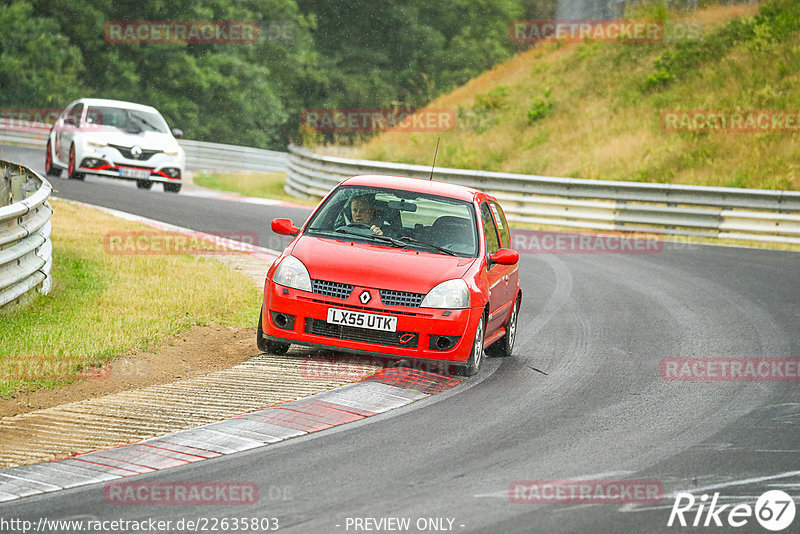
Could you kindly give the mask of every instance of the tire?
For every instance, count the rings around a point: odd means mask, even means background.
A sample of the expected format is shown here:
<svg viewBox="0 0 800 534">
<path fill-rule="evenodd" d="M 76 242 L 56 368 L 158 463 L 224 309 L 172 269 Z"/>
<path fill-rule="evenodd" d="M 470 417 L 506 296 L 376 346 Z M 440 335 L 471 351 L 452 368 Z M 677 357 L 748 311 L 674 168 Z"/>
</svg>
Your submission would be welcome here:
<svg viewBox="0 0 800 534">
<path fill-rule="evenodd" d="M 466 364 L 457 366 L 456 369 L 457 373 L 464 376 L 473 376 L 479 371 L 483 358 L 483 347 L 485 335 L 485 320 L 484 316 L 481 316 L 475 335 L 470 356 Z"/>
<path fill-rule="evenodd" d="M 59 177 L 62 171 L 58 168 L 53 165 L 52 158 L 52 154 L 51 143 L 49 139 L 48 140 L 46 148 L 45 171 L 47 176 Z"/>
<path fill-rule="evenodd" d="M 152 188 L 153 182 L 152 182 L 148 180 L 137 180 L 136 183 L 138 189 L 149 190 Z"/>
<path fill-rule="evenodd" d="M 81 181 L 85 179 L 85 174 L 75 171 L 76 162 L 75 161 L 75 148 L 73 143 L 70 147 L 69 156 L 69 162 L 68 166 L 67 175 L 69 179 L 81 180 Z"/>
<path fill-rule="evenodd" d="M 286 354 L 291 344 L 279 342 L 265 338 L 264 339 L 262 327 L 263 309 L 260 313 L 257 329 L 257 348 L 263 352 L 275 355 L 281 355 Z"/>
<path fill-rule="evenodd" d="M 175 193 L 179 193 L 181 189 L 182 185 L 182 184 L 163 183 L 163 188 L 165 192 Z"/>
<path fill-rule="evenodd" d="M 488 352 L 490 352 L 492 356 L 501 357 L 507 357 L 512 355 L 514 344 L 516 337 L 516 333 L 519 309 L 521 304 L 521 300 L 518 296 L 508 321 L 505 326 L 506 330 L 506 334 L 499 340 L 491 346 Z"/>
</svg>

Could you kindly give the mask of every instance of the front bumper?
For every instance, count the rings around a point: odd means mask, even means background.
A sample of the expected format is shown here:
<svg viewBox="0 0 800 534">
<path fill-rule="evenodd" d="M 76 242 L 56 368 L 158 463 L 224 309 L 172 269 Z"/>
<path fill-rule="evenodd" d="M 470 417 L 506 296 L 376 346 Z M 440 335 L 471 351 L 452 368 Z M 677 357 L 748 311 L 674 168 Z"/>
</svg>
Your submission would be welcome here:
<svg viewBox="0 0 800 534">
<path fill-rule="evenodd" d="M 366 288 L 376 295 L 379 289 L 356 287 L 347 300 L 280 286 L 267 279 L 265 284 L 262 329 L 265 337 L 278 341 L 337 349 L 355 354 L 396 358 L 421 359 L 443 362 L 463 363 L 469 359 L 478 322 L 483 312 L 482 308 L 451 310 L 393 306 L 384 305 L 378 297 L 367 305 L 362 305 L 355 296 Z M 397 317 L 397 332 L 392 333 L 355 327 L 341 327 L 327 323 L 328 308 L 356 311 Z M 451 340 L 454 345 L 444 350 L 433 348 L 441 337 Z M 287 321 L 281 320 L 279 314 L 292 317 Z"/>
<path fill-rule="evenodd" d="M 108 147 L 104 147 L 98 150 L 83 150 L 77 161 L 77 171 L 111 177 L 132 180 L 144 180 L 156 182 L 181 183 L 184 172 L 185 162 L 182 157 L 171 156 L 164 153 L 158 153 L 146 159 L 136 159 L 126 158 L 119 150 Z"/>
</svg>

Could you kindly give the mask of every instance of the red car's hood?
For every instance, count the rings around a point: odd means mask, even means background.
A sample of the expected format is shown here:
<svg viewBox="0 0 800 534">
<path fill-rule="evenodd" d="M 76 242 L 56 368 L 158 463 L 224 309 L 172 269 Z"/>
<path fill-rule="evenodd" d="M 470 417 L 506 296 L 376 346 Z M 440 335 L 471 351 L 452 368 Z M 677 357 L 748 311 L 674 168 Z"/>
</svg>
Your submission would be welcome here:
<svg viewBox="0 0 800 534">
<path fill-rule="evenodd" d="M 421 251 L 355 242 L 306 236 L 302 236 L 295 244 L 291 253 L 305 264 L 312 279 L 317 279 L 344 283 L 373 288 L 381 288 L 425 294 L 438 284 L 445 280 L 462 277 L 476 258 L 465 258 Z"/>
</svg>

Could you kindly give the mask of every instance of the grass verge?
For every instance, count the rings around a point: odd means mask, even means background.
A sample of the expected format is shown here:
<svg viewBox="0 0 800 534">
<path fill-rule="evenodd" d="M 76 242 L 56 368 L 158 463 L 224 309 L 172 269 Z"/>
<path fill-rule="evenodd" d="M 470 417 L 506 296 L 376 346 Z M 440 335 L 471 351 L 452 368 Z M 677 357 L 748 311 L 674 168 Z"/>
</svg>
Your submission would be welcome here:
<svg viewBox="0 0 800 534">
<path fill-rule="evenodd" d="M 286 180 L 286 174 L 282 172 L 271 172 L 267 173 L 247 173 L 211 174 L 201 173 L 194 177 L 193 181 L 197 185 L 223 191 L 237 193 L 247 196 L 277 200 L 310 206 L 316 206 L 318 201 L 295 197 L 285 192 L 284 187 Z"/>
<path fill-rule="evenodd" d="M 104 246 L 104 235 L 118 233 L 141 232 L 156 234 L 156 230 L 111 216 L 100 211 L 53 200 L 52 235 L 54 260 L 52 292 L 46 296 L 37 296 L 29 306 L 0 317 L 0 399 L 18 392 L 62 385 L 96 372 L 114 358 L 135 349 L 151 350 L 166 337 L 184 332 L 197 325 L 215 324 L 252 327 L 257 321 L 261 292 L 250 280 L 215 261 L 190 255 L 126 254 L 110 254 Z"/>
</svg>

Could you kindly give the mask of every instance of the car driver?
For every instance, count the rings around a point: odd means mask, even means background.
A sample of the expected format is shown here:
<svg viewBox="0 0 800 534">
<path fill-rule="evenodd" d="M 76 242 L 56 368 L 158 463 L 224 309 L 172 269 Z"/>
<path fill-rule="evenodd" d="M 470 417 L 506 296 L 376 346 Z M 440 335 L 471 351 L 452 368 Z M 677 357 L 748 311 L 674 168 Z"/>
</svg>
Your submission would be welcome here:
<svg viewBox="0 0 800 534">
<path fill-rule="evenodd" d="M 374 196 L 367 194 L 354 197 L 351 201 L 351 219 L 353 223 L 361 223 L 369 226 L 372 231 L 379 235 L 383 235 L 383 231 L 377 224 L 377 212 L 374 207 Z"/>
</svg>

